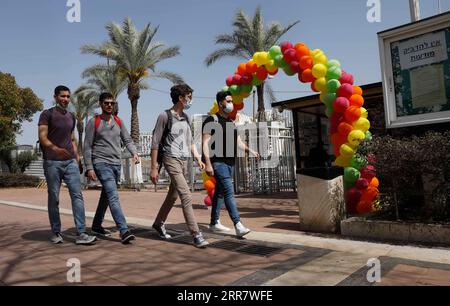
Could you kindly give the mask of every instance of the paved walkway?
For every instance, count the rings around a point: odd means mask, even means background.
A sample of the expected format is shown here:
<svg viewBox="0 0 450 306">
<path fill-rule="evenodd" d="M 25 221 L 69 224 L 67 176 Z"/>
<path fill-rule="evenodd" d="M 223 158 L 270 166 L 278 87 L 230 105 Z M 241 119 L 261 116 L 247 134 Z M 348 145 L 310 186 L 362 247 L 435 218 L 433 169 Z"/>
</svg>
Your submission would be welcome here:
<svg viewBox="0 0 450 306">
<path fill-rule="evenodd" d="M 48 242 L 49 228 L 46 207 L 46 191 L 34 189 L 2 189 L 0 193 L 0 229 L 3 234 L 0 240 L 0 285 L 72 285 L 68 280 L 68 261 L 78 259 L 81 265 L 81 285 L 296 285 L 450 285 L 450 249 L 387 244 L 347 240 L 335 235 L 322 235 L 298 231 L 298 212 L 295 194 L 286 194 L 281 197 L 240 197 L 238 201 L 242 219 L 253 231 L 244 239 L 237 239 L 232 236 L 211 234 L 206 231 L 210 211 L 200 204 L 205 194 L 194 193 L 195 211 L 199 223 L 212 245 L 205 249 L 197 249 L 191 245 L 191 238 L 186 234 L 180 205 L 176 204 L 168 219 L 168 231 L 175 237 L 170 241 L 161 241 L 150 227 L 165 195 L 164 191 L 120 192 L 122 206 L 137 238 L 131 245 L 121 245 L 117 231 L 112 238 L 100 239 L 92 246 L 77 246 L 73 244 L 74 232 L 68 193 L 64 188 L 61 192 L 61 209 L 65 243 L 60 245 L 52 245 Z M 99 196 L 99 190 L 84 191 L 89 227 Z M 367 277 L 377 266 L 367 266 L 368 260 L 379 260 L 381 271 L 381 282 L 369 282 Z M 229 218 L 224 210 L 221 223 L 231 226 Z M 108 215 L 106 227 L 116 230 Z"/>
</svg>

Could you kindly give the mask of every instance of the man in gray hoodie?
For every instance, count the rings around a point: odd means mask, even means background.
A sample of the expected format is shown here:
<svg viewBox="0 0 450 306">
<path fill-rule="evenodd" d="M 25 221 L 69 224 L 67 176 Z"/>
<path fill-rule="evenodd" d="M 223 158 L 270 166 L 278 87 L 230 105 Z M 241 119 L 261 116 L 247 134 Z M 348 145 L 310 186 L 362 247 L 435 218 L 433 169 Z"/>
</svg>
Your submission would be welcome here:
<svg viewBox="0 0 450 306">
<path fill-rule="evenodd" d="M 98 177 L 102 185 L 102 191 L 92 226 L 92 231 L 97 234 L 105 236 L 111 236 L 110 232 L 102 227 L 102 223 L 108 206 L 109 205 L 113 218 L 120 232 L 122 243 L 127 243 L 135 238 L 128 228 L 125 217 L 121 209 L 117 187 L 117 184 L 120 178 L 121 162 L 121 140 L 132 155 L 135 163 L 139 163 L 140 161 L 136 148 L 125 126 L 118 116 L 113 115 L 114 107 L 116 103 L 110 93 L 101 93 L 99 101 L 103 114 L 94 116 L 87 125 L 84 143 L 84 159 L 88 178 L 95 181 Z"/>
</svg>

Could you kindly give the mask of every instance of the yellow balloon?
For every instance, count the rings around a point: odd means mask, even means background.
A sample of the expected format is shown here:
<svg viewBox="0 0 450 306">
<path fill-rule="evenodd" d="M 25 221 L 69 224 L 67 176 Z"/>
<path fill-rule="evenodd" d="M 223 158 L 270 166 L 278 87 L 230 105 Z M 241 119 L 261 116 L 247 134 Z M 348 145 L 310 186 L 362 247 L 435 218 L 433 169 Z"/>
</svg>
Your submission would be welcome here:
<svg viewBox="0 0 450 306">
<path fill-rule="evenodd" d="M 365 133 L 360 130 L 354 130 L 350 132 L 347 139 L 349 143 L 352 147 L 355 147 L 359 145 L 361 141 L 363 141 L 365 138 Z"/>
<path fill-rule="evenodd" d="M 277 68 L 277 67 L 274 62 L 274 60 L 270 60 L 269 62 L 265 64 L 266 70 L 271 73 L 272 73 L 273 71 L 274 73 Z"/>
<path fill-rule="evenodd" d="M 322 64 L 326 65 L 328 61 L 327 56 L 324 54 L 318 54 L 313 58 L 313 62 L 316 66 L 316 64 Z"/>
<path fill-rule="evenodd" d="M 365 133 L 367 131 L 370 129 L 370 122 L 365 118 L 360 117 L 357 121 L 356 120 L 353 124 L 354 129 L 359 130 L 360 130 Z"/>
<path fill-rule="evenodd" d="M 352 148 L 347 144 L 342 144 L 340 148 L 340 152 L 343 157 L 347 157 L 350 158 L 355 154 L 355 150 Z"/>
<path fill-rule="evenodd" d="M 323 64 L 319 64 L 321 63 L 314 65 L 312 69 L 312 73 L 315 78 L 318 79 L 326 76 L 327 72 L 327 67 Z"/>
<path fill-rule="evenodd" d="M 203 172 L 201 173 L 202 177 L 202 178 L 204 182 L 209 180 L 212 178 L 205 173 L 207 172 Z"/>
<path fill-rule="evenodd" d="M 367 120 L 368 116 L 368 112 L 367 109 L 366 109 L 362 107 L 361 108 L 361 116 L 362 118 L 366 118 Z"/>
<path fill-rule="evenodd" d="M 313 58 L 317 55 L 319 54 L 323 54 L 324 52 L 320 49 L 315 49 L 311 51 L 310 52 L 310 53 Z"/>
<path fill-rule="evenodd" d="M 325 77 L 320 77 L 322 78 L 318 78 L 314 83 L 315 88 L 321 92 L 326 92 L 327 88 L 327 82 Z"/>
<path fill-rule="evenodd" d="M 335 161 L 335 165 L 339 166 L 340 167 L 349 167 L 350 165 L 350 161 L 351 157 L 345 157 L 341 155 L 342 156 L 338 156 Z"/>
<path fill-rule="evenodd" d="M 261 56 L 260 54 L 261 60 L 261 64 L 264 65 L 270 62 L 271 60 L 270 56 L 269 56 L 268 52 L 261 52 Z"/>
</svg>

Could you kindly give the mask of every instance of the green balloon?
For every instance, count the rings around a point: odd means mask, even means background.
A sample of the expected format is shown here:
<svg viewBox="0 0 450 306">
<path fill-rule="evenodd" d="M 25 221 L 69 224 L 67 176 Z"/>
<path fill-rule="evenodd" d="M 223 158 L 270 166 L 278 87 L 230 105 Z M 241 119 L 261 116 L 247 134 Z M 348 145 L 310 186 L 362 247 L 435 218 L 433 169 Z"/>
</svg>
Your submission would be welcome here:
<svg viewBox="0 0 450 306">
<path fill-rule="evenodd" d="M 233 85 L 231 86 L 230 87 L 230 92 L 233 94 L 231 95 L 236 95 L 240 93 L 241 89 L 238 85 Z"/>
<path fill-rule="evenodd" d="M 254 86 L 258 86 L 262 84 L 264 82 L 260 80 L 255 76 L 257 75 L 253 75 L 252 85 Z"/>
<path fill-rule="evenodd" d="M 326 75 L 326 79 L 329 80 L 333 80 L 333 79 L 337 80 L 341 77 L 342 73 L 341 69 L 340 68 L 336 66 L 333 66 L 329 68 Z"/>
<path fill-rule="evenodd" d="M 283 67 L 283 71 L 287 74 L 285 75 L 292 76 L 296 73 L 289 67 L 285 67 L 284 69 Z"/>
<path fill-rule="evenodd" d="M 366 131 L 365 136 L 365 141 L 371 141 L 372 139 L 372 133 L 370 131 Z"/>
<path fill-rule="evenodd" d="M 337 67 L 340 68 L 341 66 L 340 62 L 337 60 L 333 59 L 327 62 L 327 67 L 329 68 L 333 67 Z"/>
<path fill-rule="evenodd" d="M 339 81 L 335 79 L 332 79 L 327 82 L 327 92 L 330 93 L 336 93 L 336 92 L 341 85 Z"/>
<path fill-rule="evenodd" d="M 367 165 L 367 159 L 364 157 L 358 155 L 354 155 L 350 160 L 350 166 L 358 170 L 362 169 L 363 168 Z"/>
<path fill-rule="evenodd" d="M 273 59 L 275 59 L 277 56 L 282 54 L 281 49 L 279 46 L 275 45 L 273 46 L 269 49 L 269 56 Z"/>
<path fill-rule="evenodd" d="M 346 167 L 344 170 L 344 182 L 352 183 L 354 184 L 358 180 L 360 176 L 360 172 L 355 168 L 351 167 Z"/>
<path fill-rule="evenodd" d="M 252 85 L 242 85 L 241 88 L 241 92 L 243 92 L 247 93 L 251 92 L 251 91 L 253 87 Z"/>
<path fill-rule="evenodd" d="M 328 105 L 325 113 L 328 118 L 331 117 L 334 111 L 332 108 L 328 108 Z"/>
<path fill-rule="evenodd" d="M 230 90 L 230 87 L 229 86 L 225 86 L 222 88 L 222 92 L 226 92 Z"/>
<path fill-rule="evenodd" d="M 325 105 L 329 108 L 333 110 L 333 103 L 336 98 L 337 95 L 334 93 L 330 93 L 326 94 L 323 101 Z"/>
</svg>

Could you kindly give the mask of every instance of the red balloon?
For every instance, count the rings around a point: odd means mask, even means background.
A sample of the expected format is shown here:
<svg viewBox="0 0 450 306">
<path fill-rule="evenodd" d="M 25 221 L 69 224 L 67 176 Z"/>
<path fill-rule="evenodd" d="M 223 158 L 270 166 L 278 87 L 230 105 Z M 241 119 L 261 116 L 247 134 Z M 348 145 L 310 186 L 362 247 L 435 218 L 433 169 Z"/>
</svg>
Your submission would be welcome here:
<svg viewBox="0 0 450 306">
<path fill-rule="evenodd" d="M 210 196 L 208 194 L 204 199 L 204 204 L 207 206 L 211 206 L 212 204 L 212 200 Z"/>
<path fill-rule="evenodd" d="M 241 85 L 242 83 L 242 76 L 238 74 L 235 74 L 233 77 L 233 84 L 236 85 Z"/>
<path fill-rule="evenodd" d="M 353 126 L 345 122 L 341 122 L 338 126 L 338 128 L 337 128 L 339 133 L 344 136 L 347 137 L 349 133 L 353 130 Z"/>
<path fill-rule="evenodd" d="M 353 86 L 349 84 L 343 84 L 338 88 L 337 93 L 338 97 L 344 97 L 348 99 L 350 99 L 353 94 Z"/>
<path fill-rule="evenodd" d="M 298 62 L 294 60 L 295 61 L 293 61 L 289 64 L 292 71 L 296 73 L 299 73 L 301 70 L 299 64 L 299 62 Z"/>
<path fill-rule="evenodd" d="M 247 73 L 246 67 L 246 63 L 241 63 L 238 65 L 237 72 L 238 74 L 242 76 Z"/>
<path fill-rule="evenodd" d="M 253 77 L 252 75 L 247 73 L 248 74 L 244 74 L 241 79 L 241 83 L 246 85 L 250 85 L 252 83 Z"/>
<path fill-rule="evenodd" d="M 280 44 L 282 45 L 280 45 L 282 53 L 284 54 L 284 52 L 288 49 L 290 49 L 294 47 L 294 45 L 290 42 L 286 41 L 282 43 Z"/>
<path fill-rule="evenodd" d="M 247 61 L 246 67 L 247 73 L 253 74 L 254 73 L 255 73 L 258 67 L 257 64 L 253 61 L 249 61 L 248 63 Z"/>
<path fill-rule="evenodd" d="M 346 203 L 352 206 L 356 206 L 359 202 L 362 196 L 362 194 L 361 190 L 357 189 L 358 188 L 353 187 L 346 192 Z"/>
<path fill-rule="evenodd" d="M 364 178 L 359 178 L 356 182 L 355 186 L 360 190 L 365 190 L 369 186 L 369 182 Z"/>
<path fill-rule="evenodd" d="M 268 77 L 268 73 L 264 66 L 259 66 L 257 70 L 256 75 L 259 80 L 263 81 Z"/>
<path fill-rule="evenodd" d="M 244 107 L 244 103 L 239 103 L 241 104 L 236 104 L 235 103 L 234 108 L 239 111 L 243 109 Z"/>
<path fill-rule="evenodd" d="M 305 69 L 301 74 L 300 81 L 306 83 L 313 83 L 315 80 L 314 75 L 313 77 L 312 70 L 310 69 Z"/>
<path fill-rule="evenodd" d="M 213 199 L 215 191 L 215 189 L 211 189 L 213 190 L 208 191 L 208 196 L 212 199 Z"/>
<path fill-rule="evenodd" d="M 312 91 L 316 92 L 320 92 L 319 91 L 315 86 L 314 81 L 313 83 L 312 81 L 311 86 Z"/>
<path fill-rule="evenodd" d="M 341 114 L 345 113 L 346 109 L 349 107 L 350 103 L 348 99 L 344 97 L 338 97 L 333 103 L 333 107 L 334 111 Z"/>
<path fill-rule="evenodd" d="M 283 54 L 285 61 L 288 63 L 293 62 L 291 61 L 297 60 L 297 54 L 295 50 L 296 49 L 291 48 L 291 49 L 286 50 Z"/>
<path fill-rule="evenodd" d="M 358 107 L 353 106 L 349 106 L 345 112 L 345 120 L 350 123 L 351 123 L 357 120 L 361 117 L 361 109 Z M 351 102 L 350 103 L 351 105 Z"/>
<path fill-rule="evenodd" d="M 313 59 L 309 56 L 303 56 L 300 60 L 299 65 L 300 63 L 300 68 L 303 70 L 308 69 L 312 69 L 313 65 Z"/>
<path fill-rule="evenodd" d="M 341 84 L 347 84 L 345 83 L 352 85 L 354 84 L 354 79 L 353 75 L 350 74 L 344 71 L 343 70 L 341 76 L 339 80 Z"/>
<path fill-rule="evenodd" d="M 375 167 L 374 168 L 371 164 L 360 170 L 361 175 L 360 177 L 365 179 L 370 182 L 372 179 L 372 178 L 376 176 L 376 172 Z"/>
<path fill-rule="evenodd" d="M 226 82 L 227 86 L 232 86 L 233 84 L 233 76 L 229 76 L 228 78 L 227 76 Z"/>
</svg>

